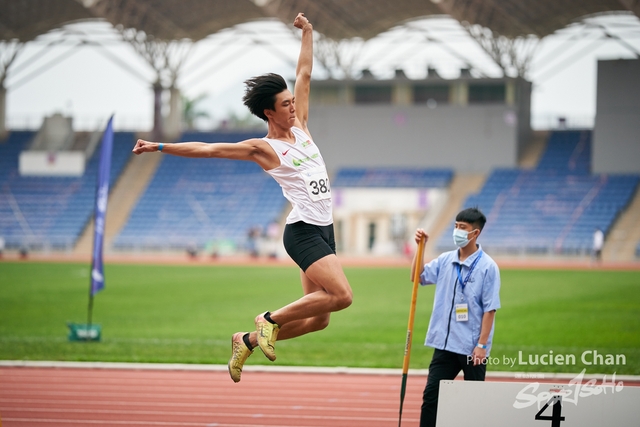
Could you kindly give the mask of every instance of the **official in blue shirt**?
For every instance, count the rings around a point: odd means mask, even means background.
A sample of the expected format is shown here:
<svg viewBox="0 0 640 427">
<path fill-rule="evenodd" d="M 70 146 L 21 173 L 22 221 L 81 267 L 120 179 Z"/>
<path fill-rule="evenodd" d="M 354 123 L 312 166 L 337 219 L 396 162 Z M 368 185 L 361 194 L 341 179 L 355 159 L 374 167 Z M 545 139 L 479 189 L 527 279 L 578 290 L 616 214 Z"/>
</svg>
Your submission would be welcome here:
<svg viewBox="0 0 640 427">
<path fill-rule="evenodd" d="M 440 380 L 453 380 L 462 369 L 465 380 L 484 381 L 486 372 L 486 361 L 490 353 L 494 326 L 495 311 L 500 307 L 499 291 L 500 287 L 499 268 L 493 259 L 485 253 L 476 241 L 486 222 L 486 218 L 482 212 L 476 208 L 469 208 L 460 212 L 456 217 L 453 238 L 458 249 L 444 253 L 427 264 L 414 258 L 412 265 L 412 278 L 417 264 L 424 266 L 420 276 L 421 285 L 436 284 L 434 304 L 425 344 L 435 349 L 429 368 L 427 384 L 424 391 L 420 427 L 431 427 L 436 425 L 437 407 Z M 422 229 L 418 229 L 415 235 L 416 243 L 423 239 L 428 240 L 428 236 Z"/>
</svg>

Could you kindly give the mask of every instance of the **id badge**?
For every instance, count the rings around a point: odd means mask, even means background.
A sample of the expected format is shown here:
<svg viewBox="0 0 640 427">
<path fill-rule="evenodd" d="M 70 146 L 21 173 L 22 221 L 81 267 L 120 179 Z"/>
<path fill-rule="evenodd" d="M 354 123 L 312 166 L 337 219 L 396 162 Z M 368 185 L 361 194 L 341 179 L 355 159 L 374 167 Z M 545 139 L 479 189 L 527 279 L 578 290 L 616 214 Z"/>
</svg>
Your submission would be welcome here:
<svg viewBox="0 0 640 427">
<path fill-rule="evenodd" d="M 462 303 L 464 304 L 455 304 L 456 320 L 458 322 L 464 322 L 468 321 L 469 317 L 468 308 L 468 304 L 466 303 Z"/>
</svg>

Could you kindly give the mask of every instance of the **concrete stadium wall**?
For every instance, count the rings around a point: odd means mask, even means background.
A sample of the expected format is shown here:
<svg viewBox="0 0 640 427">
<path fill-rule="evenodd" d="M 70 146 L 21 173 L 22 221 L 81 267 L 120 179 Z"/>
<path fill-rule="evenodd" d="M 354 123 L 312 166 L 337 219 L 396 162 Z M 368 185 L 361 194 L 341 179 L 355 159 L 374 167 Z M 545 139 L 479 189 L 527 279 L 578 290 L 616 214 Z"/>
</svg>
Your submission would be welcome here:
<svg viewBox="0 0 640 427">
<path fill-rule="evenodd" d="M 351 106 L 340 105 L 328 106 L 311 106 L 310 113 L 309 130 L 317 143 L 329 168 L 333 171 L 341 167 L 393 166 L 416 167 L 441 167 L 452 168 L 457 172 L 487 172 L 496 167 L 517 167 L 518 141 L 517 111 L 512 107 L 501 105 L 440 106 L 432 109 L 426 106 L 395 106 L 391 105 Z"/>
<path fill-rule="evenodd" d="M 640 173 L 640 59 L 626 60 L 598 61 L 596 116 L 594 130 L 592 153 L 592 168 L 594 173 Z"/>
</svg>

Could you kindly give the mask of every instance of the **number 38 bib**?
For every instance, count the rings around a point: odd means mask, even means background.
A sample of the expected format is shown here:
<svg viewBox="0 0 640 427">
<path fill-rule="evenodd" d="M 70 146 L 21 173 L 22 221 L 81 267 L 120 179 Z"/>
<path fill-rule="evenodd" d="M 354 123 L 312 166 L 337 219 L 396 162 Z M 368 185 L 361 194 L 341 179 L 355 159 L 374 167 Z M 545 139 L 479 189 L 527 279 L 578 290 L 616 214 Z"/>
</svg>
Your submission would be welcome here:
<svg viewBox="0 0 640 427">
<path fill-rule="evenodd" d="M 331 196 L 330 184 L 326 168 L 322 166 L 318 166 L 318 167 L 302 171 L 301 173 L 305 182 L 306 188 L 312 201 L 317 201 L 330 198 Z"/>
</svg>

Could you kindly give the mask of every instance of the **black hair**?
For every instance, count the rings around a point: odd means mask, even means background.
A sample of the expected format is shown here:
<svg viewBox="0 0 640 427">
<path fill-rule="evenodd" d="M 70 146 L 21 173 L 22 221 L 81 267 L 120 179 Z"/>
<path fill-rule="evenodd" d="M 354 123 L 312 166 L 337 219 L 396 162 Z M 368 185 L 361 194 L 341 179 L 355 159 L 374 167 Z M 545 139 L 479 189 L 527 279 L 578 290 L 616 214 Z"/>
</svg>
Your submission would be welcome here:
<svg viewBox="0 0 640 427">
<path fill-rule="evenodd" d="M 243 101 L 244 105 L 248 107 L 251 113 L 265 121 L 269 121 L 264 113 L 265 109 L 275 110 L 275 103 L 277 95 L 287 89 L 287 84 L 283 77 L 277 74 L 271 73 L 249 79 L 244 82 L 246 86 Z"/>
<path fill-rule="evenodd" d="M 478 228 L 481 232 L 486 222 L 486 216 L 476 207 L 465 209 L 458 213 L 456 217 L 456 222 L 465 222 L 471 224 L 474 228 Z"/>
</svg>

